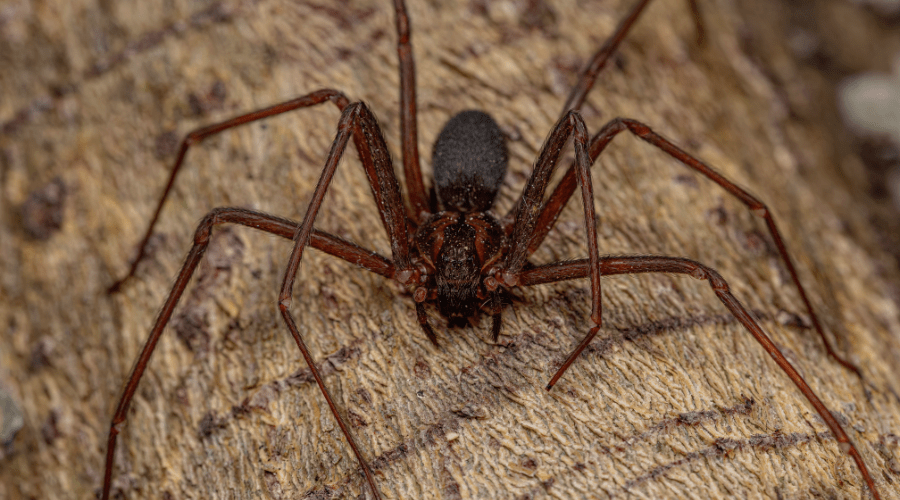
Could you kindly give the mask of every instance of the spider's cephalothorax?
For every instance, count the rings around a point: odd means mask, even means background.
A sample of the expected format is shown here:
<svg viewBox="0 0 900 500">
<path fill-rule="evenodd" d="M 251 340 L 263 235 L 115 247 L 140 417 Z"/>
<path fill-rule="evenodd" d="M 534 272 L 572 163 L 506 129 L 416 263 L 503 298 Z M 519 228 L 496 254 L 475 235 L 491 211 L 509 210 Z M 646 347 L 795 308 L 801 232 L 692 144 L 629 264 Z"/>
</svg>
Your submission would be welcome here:
<svg viewBox="0 0 900 500">
<path fill-rule="evenodd" d="M 488 114 L 481 111 L 472 110 L 461 112 L 449 120 L 439 135 L 434 147 L 433 158 L 434 178 L 438 196 L 444 209 L 428 218 L 416 233 L 416 245 L 430 275 L 434 277 L 431 287 L 436 287 L 436 297 L 440 313 L 449 319 L 451 325 L 461 324 L 477 312 L 480 304 L 488 295 L 480 279 L 502 256 L 505 245 L 505 234 L 496 218 L 487 211 L 492 205 L 506 172 L 508 160 L 504 138 L 497 124 Z"/>
</svg>

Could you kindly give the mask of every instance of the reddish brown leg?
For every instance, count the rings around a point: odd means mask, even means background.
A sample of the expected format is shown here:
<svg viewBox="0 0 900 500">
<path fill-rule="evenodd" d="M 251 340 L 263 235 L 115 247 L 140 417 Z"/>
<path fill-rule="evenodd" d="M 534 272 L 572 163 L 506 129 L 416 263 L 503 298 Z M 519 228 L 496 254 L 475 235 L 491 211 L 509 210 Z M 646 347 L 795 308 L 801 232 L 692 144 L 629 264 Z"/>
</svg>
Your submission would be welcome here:
<svg viewBox="0 0 900 500">
<path fill-rule="evenodd" d="M 499 290 L 495 290 L 491 295 L 492 321 L 492 326 L 491 330 L 492 334 L 492 341 L 496 343 L 499 338 L 499 334 L 501 330 L 502 322 L 501 323 L 502 315 L 502 298 Z"/>
<path fill-rule="evenodd" d="M 706 279 L 719 299 L 753 336 L 799 389 L 825 422 L 838 442 L 841 449 L 852 457 L 874 497 L 880 499 L 880 494 L 857 448 L 849 438 L 840 424 L 801 376 L 788 361 L 753 317 L 732 294 L 726 281 L 714 270 L 697 262 L 685 258 L 654 256 L 626 256 L 622 257 L 601 257 L 599 264 L 599 272 L 604 275 L 652 273 L 669 273 L 688 274 L 697 279 Z M 518 273 L 520 286 L 528 286 L 586 277 L 594 271 L 589 268 L 594 267 L 588 259 L 574 261 L 553 263 Z M 548 383 L 549 391 L 590 342 L 596 332 L 592 330 L 571 354 Z"/>
<path fill-rule="evenodd" d="M 563 107 L 561 116 L 565 116 L 568 111 L 580 109 L 584 103 L 598 76 L 651 0 L 639 0 L 628 14 L 620 22 L 615 31 L 604 43 L 592 57 L 590 61 L 582 71 L 577 82 L 573 87 Z M 703 43 L 705 36 L 703 22 L 700 10 L 696 0 L 687 0 L 694 20 L 698 43 Z M 502 223 L 508 230 L 512 228 L 513 216 L 518 206 L 514 206 L 502 219 Z M 571 176 L 569 188 L 574 191 L 575 179 Z M 596 158 L 599 152 L 591 155 L 593 162 Z M 544 236 L 552 226 L 552 224 L 543 231 Z M 541 220 L 542 226 L 545 221 L 543 216 Z M 540 237 L 541 242 L 544 237 Z"/>
<path fill-rule="evenodd" d="M 398 37 L 398 53 L 401 85 L 400 90 L 400 109 L 402 152 L 405 181 L 408 195 L 411 205 L 410 219 L 417 223 L 421 222 L 430 211 L 422 177 L 419 159 L 417 131 L 416 98 L 415 67 L 411 42 L 411 27 L 406 6 L 404 0 L 394 0 L 395 8 L 396 25 Z"/>
<path fill-rule="evenodd" d="M 593 56 L 582 72 L 576 84 L 572 89 L 563 107 L 561 115 L 565 115 L 568 111 L 580 109 L 587 95 L 593 86 L 597 77 L 619 45 L 651 0 L 639 0 L 629 13 L 619 24 L 616 30 L 604 43 Z"/>
<path fill-rule="evenodd" d="M 596 232 L 596 217 L 593 202 L 592 182 L 590 176 L 590 160 L 587 150 L 588 133 L 583 120 L 577 111 L 570 111 L 556 124 L 542 148 L 533 173 L 526 186 L 517 209 L 515 223 L 511 239 L 511 245 L 501 276 L 503 283 L 509 287 L 517 286 L 518 275 L 525 265 L 528 254 L 530 236 L 536 232 L 539 211 L 549 180 L 564 147 L 570 136 L 574 135 L 574 143 L 576 155 L 575 166 L 582 189 L 587 240 L 590 262 L 597 264 L 599 257 Z M 598 328 L 601 321 L 600 271 L 598 266 L 594 265 L 590 274 L 592 293 L 592 308 L 591 319 Z"/>
<path fill-rule="evenodd" d="M 159 314 L 129 377 L 119 401 L 110 425 L 102 494 L 102 500 L 108 500 L 110 491 L 116 443 L 119 427 L 126 419 L 129 407 L 139 383 L 164 329 L 208 246 L 212 229 L 216 225 L 229 223 L 247 226 L 288 239 L 292 239 L 299 225 L 294 221 L 262 213 L 239 208 L 217 208 L 206 215 L 195 232 L 194 243 Z M 383 257 L 337 237 L 320 231 L 313 231 L 310 240 L 311 246 L 383 276 L 392 277 L 394 269 L 392 263 Z M 330 406 L 334 408 L 330 395 L 317 377 L 322 390 Z M 314 373 L 318 373 L 309 357 L 307 361 Z M 351 436 L 347 433 L 347 438 L 356 450 Z"/>
<path fill-rule="evenodd" d="M 517 205 L 509 251 L 506 261 L 505 269 L 507 274 L 516 274 L 524 267 L 529 251 L 530 235 L 540 231 L 539 210 L 551 176 L 557 164 L 563 149 L 570 136 L 575 135 L 576 163 L 572 167 L 578 170 L 580 180 L 585 180 L 582 195 L 592 195 L 586 206 L 593 207 L 592 186 L 588 173 L 591 161 L 587 154 L 587 132 L 583 120 L 577 111 L 570 111 L 555 125 L 541 149 L 532 174 L 525 186 L 521 198 L 521 202 Z M 588 226 L 595 218 L 591 209 L 591 215 L 586 214 Z M 592 230 L 589 226 L 588 231 Z"/>
<path fill-rule="evenodd" d="M 582 71 L 578 81 L 571 91 L 563 107 L 562 115 L 571 110 L 577 110 L 581 108 L 597 77 L 644 10 L 651 0 L 639 0 L 629 13 L 620 22 L 616 30 L 604 43 L 593 56 L 590 61 Z M 690 10 L 695 23 L 697 43 L 703 43 L 705 36 L 701 13 L 696 0 L 688 0 Z"/>
<path fill-rule="evenodd" d="M 844 367 L 854 372 L 862 380 L 862 373 L 856 366 L 840 357 L 832 347 L 812 306 L 772 215 L 764 203 L 701 161 L 678 147 L 674 143 L 652 131 L 647 125 L 632 119 L 618 118 L 607 123 L 591 141 L 590 150 L 591 162 L 595 160 L 616 135 L 626 130 L 665 152 L 688 167 L 702 174 L 723 188 L 746 205 L 753 214 L 763 218 L 781 257 L 784 262 L 806 308 L 808 314 L 829 355 Z M 568 170 L 547 201 L 536 225 L 536 230 L 530 241 L 528 255 L 536 250 L 554 224 L 560 213 L 575 189 L 576 181 L 576 170 L 574 166 Z"/>
<path fill-rule="evenodd" d="M 313 106 L 329 101 L 335 104 L 339 109 L 343 110 L 349 102 L 342 92 L 329 89 L 324 89 L 264 109 L 237 116 L 222 122 L 196 129 L 185 136 L 181 143 L 176 160 L 171 170 L 165 189 L 160 197 L 147 229 L 139 245 L 137 257 L 133 261 L 126 275 L 117 281 L 108 288 L 108 293 L 116 293 L 128 279 L 134 276 L 138 265 L 145 255 L 148 243 L 163 206 L 173 187 L 176 177 L 183 165 L 189 148 L 209 137 L 217 134 L 226 130 L 298 109 Z"/>
<path fill-rule="evenodd" d="M 433 329 L 428 322 L 426 310 L 423 303 L 416 302 L 416 306 L 417 320 L 425 333 L 434 346 L 439 346 L 438 341 Z"/>
<path fill-rule="evenodd" d="M 394 173 L 389 153 L 378 124 L 368 108 L 362 103 L 354 103 L 345 108 L 338 126 L 338 133 L 304 218 L 294 237 L 294 244 L 279 296 L 279 309 L 287 326 L 308 363 L 311 371 L 360 464 L 373 493 L 377 500 L 381 498 L 375 483 L 374 475 L 351 436 L 350 430 L 343 420 L 327 392 L 310 354 L 300 334 L 290 310 L 293 286 L 305 248 L 313 230 L 313 224 L 351 133 L 363 138 L 360 157 L 372 165 L 366 165 L 366 171 L 375 173 L 376 179 L 370 179 L 381 195 L 377 201 L 383 218 L 387 221 L 395 269 L 394 279 L 406 285 L 415 279 L 415 272 L 412 268 L 408 248 L 409 240 L 406 218 L 398 183 Z"/>
<path fill-rule="evenodd" d="M 529 247 L 530 235 L 535 233 L 539 211 L 549 180 L 565 144 L 574 131 L 574 143 L 576 155 L 575 166 L 582 192 L 589 259 L 592 264 L 590 273 L 592 306 L 591 320 L 594 325 L 589 332 L 588 337 L 592 338 L 600 328 L 602 320 L 601 288 L 598 247 L 596 229 L 597 224 L 590 171 L 591 160 L 587 151 L 588 134 L 583 119 L 577 111 L 569 111 L 556 125 L 542 148 L 533 173 L 527 184 L 519 202 L 511 241 L 511 248 L 500 278 L 507 287 L 519 286 L 520 273 L 526 262 Z M 495 313 L 493 337 L 495 342 L 499 333 L 499 313 Z"/>
</svg>

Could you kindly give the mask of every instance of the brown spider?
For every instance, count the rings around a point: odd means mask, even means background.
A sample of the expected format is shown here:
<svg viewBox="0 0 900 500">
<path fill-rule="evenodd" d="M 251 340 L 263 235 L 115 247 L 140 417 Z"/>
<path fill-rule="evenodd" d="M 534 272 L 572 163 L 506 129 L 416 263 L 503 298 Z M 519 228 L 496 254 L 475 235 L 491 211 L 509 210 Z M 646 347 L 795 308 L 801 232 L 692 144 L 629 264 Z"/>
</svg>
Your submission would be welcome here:
<svg viewBox="0 0 900 500">
<path fill-rule="evenodd" d="M 381 130 L 373 114 L 363 102 L 352 102 L 340 91 L 323 89 L 292 100 L 193 131 L 183 141 L 166 186 L 128 274 L 109 288 L 114 293 L 135 273 L 162 208 L 190 146 L 228 129 L 297 109 L 331 102 L 342 111 L 337 135 L 302 223 L 255 211 L 238 208 L 217 208 L 208 213 L 196 230 L 193 245 L 126 384 L 110 426 L 102 498 L 109 499 L 117 434 L 152 352 L 209 243 L 213 226 L 226 223 L 239 224 L 293 240 L 294 244 L 279 296 L 279 310 L 359 464 L 375 498 L 381 498 L 373 473 L 322 380 L 290 310 L 293 284 L 307 245 L 400 283 L 411 291 L 422 331 L 437 346 L 437 337 L 428 321 L 425 305 L 434 301 L 451 326 L 461 323 L 488 307 L 492 316 L 492 336 L 495 342 L 501 330 L 502 293 L 521 287 L 589 277 L 591 285 L 591 329 L 546 385 L 549 391 L 596 335 L 601 325 L 601 275 L 652 273 L 681 273 L 707 281 L 718 298 L 762 346 L 818 412 L 845 452 L 851 455 L 874 498 L 881 498 L 861 455 L 837 421 L 750 314 L 732 294 L 726 281 L 714 270 L 690 259 L 662 256 L 599 256 L 590 166 L 618 132 L 630 132 L 720 185 L 765 221 L 776 246 L 830 355 L 859 375 L 858 369 L 837 356 L 826 340 L 771 214 L 762 202 L 636 119 L 616 118 L 591 137 L 579 111 L 598 74 L 650 0 L 640 0 L 590 61 L 563 107 L 563 113 L 544 144 L 522 196 L 507 215 L 498 219 L 490 211 L 507 167 L 506 141 L 496 122 L 483 111 L 463 111 L 448 121 L 435 143 L 433 159 L 435 196 L 427 196 L 421 173 L 417 145 L 415 83 L 408 17 L 404 0 L 395 0 L 401 82 L 400 103 L 404 171 L 409 199 L 405 202 Z M 357 150 L 390 242 L 390 259 L 312 227 L 336 169 L 351 138 Z M 533 266 L 526 260 L 541 244 L 577 187 L 583 199 L 588 258 Z M 548 183 L 568 139 L 574 142 L 575 160 L 553 192 L 545 199 Z"/>
</svg>

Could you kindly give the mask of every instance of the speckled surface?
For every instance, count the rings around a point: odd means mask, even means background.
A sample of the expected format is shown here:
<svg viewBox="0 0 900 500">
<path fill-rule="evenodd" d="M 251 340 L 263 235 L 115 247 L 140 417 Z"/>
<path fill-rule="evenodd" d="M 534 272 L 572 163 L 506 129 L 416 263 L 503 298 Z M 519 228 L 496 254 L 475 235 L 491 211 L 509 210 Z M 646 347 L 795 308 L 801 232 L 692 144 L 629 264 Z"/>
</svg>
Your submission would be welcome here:
<svg viewBox="0 0 900 500">
<path fill-rule="evenodd" d="M 138 278 L 112 299 L 103 290 L 127 268 L 181 136 L 195 127 L 324 87 L 336 87 L 372 105 L 394 153 L 400 150 L 393 17 L 387 1 L 359 0 L 334 9 L 325 2 L 140 2 L 140 6 L 83 0 L 46 3 L 10 2 L 1 30 L 4 71 L 0 78 L 3 215 L 0 219 L 0 380 L 24 411 L 25 426 L 0 464 L 0 498 L 92 498 L 100 486 L 108 424 L 118 393 L 190 242 L 196 222 L 213 206 L 234 205 L 301 218 L 339 117 L 333 106 L 303 111 L 214 138 L 191 153 Z M 489 343 L 489 318 L 482 316 L 475 328 L 451 330 L 430 310 L 442 347 L 434 349 L 416 324 L 412 296 L 384 279 L 312 251 L 305 256 L 292 301 L 307 341 L 373 465 L 385 498 L 859 498 L 864 485 L 810 406 L 702 282 L 674 276 L 604 279 L 604 328 L 591 348 L 551 393 L 542 389 L 558 364 L 588 328 L 589 288 L 586 280 L 522 290 L 506 314 L 501 346 Z M 896 383 L 900 322 L 878 251 L 850 238 L 851 217 L 833 209 L 845 194 L 840 182 L 806 184 L 828 147 L 820 132 L 799 146 L 788 100 L 741 46 L 741 23 L 729 2 L 704 3 L 710 43 L 698 48 L 684 2 L 655 2 L 624 45 L 621 58 L 600 79 L 583 112 L 592 132 L 614 116 L 639 118 L 766 200 L 776 217 L 822 319 L 840 349 L 867 374 L 869 398 L 856 378 L 828 358 L 811 330 L 789 326 L 805 313 L 759 221 L 722 191 L 637 140 L 618 137 L 593 170 L 602 253 L 670 254 L 693 258 L 717 268 L 842 422 L 868 462 L 884 498 L 898 498 L 900 414 Z M 142 382 L 120 441 L 114 487 L 125 498 L 358 498 L 366 489 L 353 458 L 279 317 L 275 301 L 289 245 L 247 228 L 217 230 L 208 256 Z M 419 84 L 420 146 L 428 179 L 431 143 L 445 120 L 461 109 L 486 108 L 510 137 L 510 170 L 497 205 L 501 214 L 511 206 L 581 64 L 606 37 L 627 7 L 619 2 L 422 2 L 410 1 Z M 340 167 L 317 226 L 387 254 L 388 243 L 355 158 Z M 584 256 L 583 228 L 577 200 L 532 260 L 542 262 Z M 29 237 L 18 216 L 27 199 L 58 180 L 64 185 L 64 203 L 39 217 L 48 238 Z"/>
</svg>

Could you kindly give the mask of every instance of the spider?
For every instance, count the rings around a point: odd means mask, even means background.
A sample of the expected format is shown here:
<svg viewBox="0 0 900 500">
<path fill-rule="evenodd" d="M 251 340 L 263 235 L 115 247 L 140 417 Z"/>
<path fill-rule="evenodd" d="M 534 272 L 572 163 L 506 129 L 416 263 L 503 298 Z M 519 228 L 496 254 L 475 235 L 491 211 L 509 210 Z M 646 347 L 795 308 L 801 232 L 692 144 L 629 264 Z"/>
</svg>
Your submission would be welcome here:
<svg viewBox="0 0 900 500">
<path fill-rule="evenodd" d="M 329 392 L 300 333 L 290 308 L 293 285 L 307 245 L 391 280 L 411 291 L 418 321 L 425 336 L 437 347 L 439 341 L 426 313 L 426 304 L 435 303 L 450 326 L 460 325 L 486 308 L 492 317 L 491 336 L 495 343 L 501 333 L 503 296 L 515 288 L 589 277 L 591 287 L 591 328 L 545 386 L 549 391 L 599 332 L 602 322 L 601 277 L 618 274 L 677 273 L 707 281 L 719 300 L 754 337 L 815 408 L 845 452 L 852 457 L 873 497 L 881 497 L 859 452 L 842 427 L 731 291 L 728 284 L 713 268 L 685 258 L 664 256 L 600 256 L 596 231 L 597 224 L 590 172 L 592 164 L 615 136 L 626 130 L 721 186 L 766 222 L 771 237 L 831 357 L 859 375 L 859 369 L 839 357 L 832 349 L 811 306 L 772 215 L 761 201 L 636 119 L 617 118 L 605 124 L 592 137 L 579 111 L 597 76 L 650 1 L 639 0 L 589 62 L 563 106 L 563 112 L 544 143 L 522 195 L 507 215 L 498 218 L 490 211 L 509 163 L 503 132 L 491 116 L 480 110 L 463 111 L 449 120 L 435 141 L 433 157 L 434 192 L 428 196 L 422 177 L 417 146 L 415 80 L 409 18 L 404 0 L 394 0 L 400 72 L 400 107 L 403 172 L 409 199 L 404 200 L 388 149 L 375 116 L 364 102 L 353 102 L 338 90 L 326 89 L 192 131 L 183 140 L 168 181 L 127 275 L 108 288 L 113 294 L 134 274 L 190 146 L 226 130 L 287 112 L 330 102 L 341 110 L 338 131 L 302 223 L 244 208 L 215 208 L 204 217 L 194 234 L 194 243 L 126 383 L 110 425 L 101 498 L 109 499 L 117 437 L 139 382 L 164 329 L 209 244 L 212 227 L 222 224 L 240 224 L 294 241 L 279 295 L 279 310 L 336 421 L 355 456 L 373 496 L 381 499 L 375 476 Z M 334 173 L 351 139 L 357 151 L 391 245 L 390 258 L 313 227 Z M 588 258 L 533 266 L 527 258 L 540 246 L 577 188 L 583 201 Z M 573 140 L 576 159 L 548 197 L 547 186 L 568 140 Z"/>
</svg>

